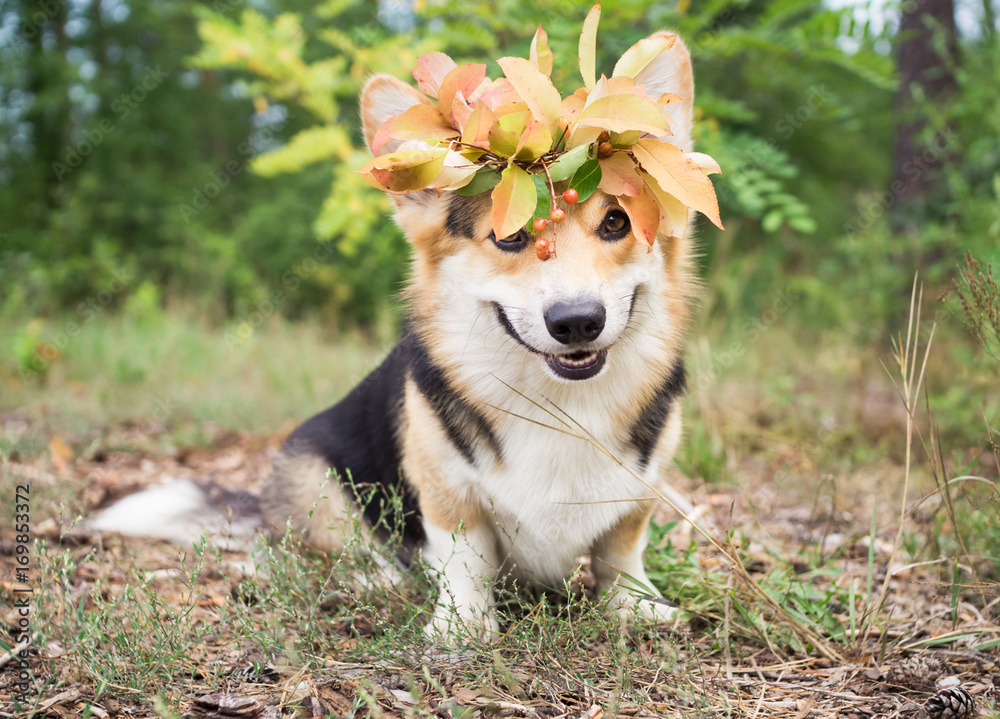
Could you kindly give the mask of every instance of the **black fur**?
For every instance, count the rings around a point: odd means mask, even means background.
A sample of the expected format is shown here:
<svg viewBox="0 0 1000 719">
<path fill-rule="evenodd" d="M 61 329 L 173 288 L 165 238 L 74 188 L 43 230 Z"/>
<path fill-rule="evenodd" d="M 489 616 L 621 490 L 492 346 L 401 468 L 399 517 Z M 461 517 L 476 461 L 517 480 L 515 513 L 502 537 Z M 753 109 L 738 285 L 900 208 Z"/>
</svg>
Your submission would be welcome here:
<svg viewBox="0 0 1000 719">
<path fill-rule="evenodd" d="M 406 378 L 409 374 L 434 411 L 452 442 L 470 464 L 476 464 L 476 449 L 485 446 L 499 457 L 502 447 L 485 417 L 461 397 L 431 360 L 426 349 L 413 334 L 407 333 L 384 361 L 338 404 L 311 418 L 292 433 L 286 441 L 286 451 L 292 454 L 311 452 L 321 456 L 337 473 L 350 496 L 356 495 L 363 503 L 364 517 L 383 539 L 388 535 L 386 528 L 403 527 L 402 559 L 408 561 L 414 550 L 423 545 L 424 535 L 416 492 L 402 477 L 399 426 Z M 403 517 L 396 516 L 392 500 L 397 495 L 401 500 Z"/>
<path fill-rule="evenodd" d="M 447 232 L 456 237 L 463 237 L 471 239 L 475 239 L 477 219 L 482 216 L 485 196 L 474 196 L 466 197 L 454 193 L 449 197 L 448 210 L 445 222 L 445 228 Z"/>
<path fill-rule="evenodd" d="M 667 421 L 672 402 L 684 392 L 686 384 L 685 370 L 682 358 L 678 359 L 672 369 L 647 405 L 642 410 L 631 428 L 629 435 L 629 443 L 639 451 L 640 469 L 645 469 Z"/>
<path fill-rule="evenodd" d="M 498 457 L 502 454 L 501 445 L 487 419 L 470 404 L 461 397 L 428 355 L 425 347 L 413 339 L 410 368 L 411 374 L 418 388 L 430 404 L 452 442 L 470 464 L 476 465 L 475 448 L 485 445 Z"/>
<path fill-rule="evenodd" d="M 306 421 L 288 437 L 285 447 L 290 454 L 311 452 L 323 457 L 336 472 L 347 490 L 347 495 L 365 498 L 364 516 L 382 539 L 388 534 L 384 525 L 394 529 L 401 521 L 403 532 L 401 557 L 407 561 L 414 550 L 423 545 L 424 535 L 416 493 L 401 478 L 401 452 L 398 434 L 398 422 L 401 415 L 405 376 L 410 360 L 411 349 L 404 338 L 375 370 L 337 404 Z M 392 499 L 397 496 L 401 499 L 403 516 L 395 516 Z"/>
</svg>

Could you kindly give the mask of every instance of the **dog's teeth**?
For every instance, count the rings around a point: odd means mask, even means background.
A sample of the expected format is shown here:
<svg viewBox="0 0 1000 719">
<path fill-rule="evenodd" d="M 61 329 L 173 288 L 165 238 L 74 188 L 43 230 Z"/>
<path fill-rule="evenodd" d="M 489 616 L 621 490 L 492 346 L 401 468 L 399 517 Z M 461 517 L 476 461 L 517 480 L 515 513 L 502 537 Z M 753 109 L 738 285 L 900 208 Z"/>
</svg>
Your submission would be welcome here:
<svg viewBox="0 0 1000 719">
<path fill-rule="evenodd" d="M 558 356 L 558 361 L 565 366 L 570 367 L 580 367 L 590 365 L 597 359 L 598 354 L 597 352 L 593 352 L 578 358 L 574 358 L 569 356 Z"/>
</svg>

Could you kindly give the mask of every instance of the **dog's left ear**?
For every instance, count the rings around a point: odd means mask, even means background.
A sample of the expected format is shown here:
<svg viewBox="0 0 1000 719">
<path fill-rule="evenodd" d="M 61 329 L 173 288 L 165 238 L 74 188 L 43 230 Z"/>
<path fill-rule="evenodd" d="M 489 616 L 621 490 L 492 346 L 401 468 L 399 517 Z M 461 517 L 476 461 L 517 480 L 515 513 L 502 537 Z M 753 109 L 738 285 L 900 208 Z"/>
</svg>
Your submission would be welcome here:
<svg viewBox="0 0 1000 719">
<path fill-rule="evenodd" d="M 660 54 L 636 75 L 635 82 L 644 86 L 649 97 L 657 98 L 666 93 L 674 93 L 683 99 L 668 105 L 667 110 L 673 119 L 672 136 L 664 138 L 689 153 L 693 147 L 691 133 L 693 113 L 694 84 L 690 54 L 679 35 L 670 49 Z M 651 36 L 656 37 L 672 34 L 668 31 L 662 31 Z"/>
<path fill-rule="evenodd" d="M 417 104 L 432 104 L 429 99 L 415 89 L 393 76 L 386 74 L 378 74 L 370 79 L 361 92 L 360 102 L 363 131 L 367 145 L 371 149 L 373 140 L 379 128 L 391 117 L 400 113 Z M 385 154 L 395 151 L 402 142 L 396 140 L 387 142 L 379 150 L 378 154 Z"/>
</svg>

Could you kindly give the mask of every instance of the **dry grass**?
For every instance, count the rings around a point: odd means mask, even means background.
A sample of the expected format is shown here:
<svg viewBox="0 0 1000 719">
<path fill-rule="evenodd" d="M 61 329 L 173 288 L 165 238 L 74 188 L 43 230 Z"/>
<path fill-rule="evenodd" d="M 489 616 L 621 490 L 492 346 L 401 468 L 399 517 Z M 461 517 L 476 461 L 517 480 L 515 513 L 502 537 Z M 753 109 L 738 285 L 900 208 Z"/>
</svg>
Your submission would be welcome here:
<svg viewBox="0 0 1000 719">
<path fill-rule="evenodd" d="M 1000 676 L 997 579 L 1000 553 L 1000 510 L 984 444 L 953 448 L 928 419 L 925 388 L 936 381 L 935 355 L 917 318 L 898 350 L 895 392 L 876 355 L 832 343 L 806 361 L 779 327 L 730 371 L 692 389 L 687 443 L 676 482 L 691 492 L 717 530 L 695 542 L 666 504 L 657 518 L 647 559 L 651 578 L 686 610 L 686 620 L 668 628 L 612 621 L 591 594 L 586 566 L 570 586 L 546 591 L 516 586 L 504 588 L 505 635 L 492 646 L 470 640 L 460 652 L 427 640 L 422 629 L 432 605 L 431 581 L 418 570 L 397 587 L 365 582 L 372 561 L 359 551 L 334 562 L 302 552 L 288 542 L 258 551 L 269 555 L 267 576 L 246 572 L 254 557 L 246 553 L 93 535 L 74 527 L 74 521 L 128 492 L 170 476 L 210 479 L 254 491 L 264 476 L 288 423 L 272 414 L 272 434 L 228 429 L 192 398 L 162 422 L 137 414 L 98 421 L 99 407 L 73 409 L 80 421 L 63 422 L 44 404 L 86 379 L 87 369 L 67 365 L 42 388 L 19 390 L 21 406 L 0 413 L 0 487 L 31 483 L 36 593 L 33 608 L 36 648 L 32 707 L 13 708 L 10 672 L 0 677 L 0 704 L 16 716 L 218 716 L 219 692 L 243 697 L 245 716 L 730 716 L 734 717 L 917 716 L 940 682 L 959 682 L 991 713 Z M 211 403 L 248 407 L 269 391 L 218 374 Z M 335 349 L 316 341 L 305 350 L 303 387 L 324 381 Z M 6 524 L 0 536 L 5 565 L 14 561 L 15 535 Z M 201 340 L 192 332 L 185 352 L 196 357 Z M 156 384 L 145 380 L 132 386 L 137 395 Z M 4 573 L 5 597 L 15 587 Z M 17 619 L 7 601 L 7 623 Z"/>
</svg>

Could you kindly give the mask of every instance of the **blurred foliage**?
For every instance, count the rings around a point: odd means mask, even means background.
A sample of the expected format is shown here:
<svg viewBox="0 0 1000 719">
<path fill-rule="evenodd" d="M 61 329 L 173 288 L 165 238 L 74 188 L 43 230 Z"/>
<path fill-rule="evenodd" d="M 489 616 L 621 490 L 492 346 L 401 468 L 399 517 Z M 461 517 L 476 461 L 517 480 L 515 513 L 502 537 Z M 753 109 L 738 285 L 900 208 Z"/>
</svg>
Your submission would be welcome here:
<svg viewBox="0 0 1000 719">
<path fill-rule="evenodd" d="M 590 0 L 481 1 L 329 0 L 317 4 L 290 0 L 257 3 L 126 0 L 70 3 L 0 0 L 0 298 L 3 312 L 42 316 L 68 311 L 84 322 L 96 312 L 121 309 L 135 292 L 129 311 L 148 314 L 155 303 L 192 305 L 217 322 L 247 323 L 254 316 L 316 314 L 332 328 L 394 324 L 387 300 L 402 287 L 408 249 L 390 215 L 390 201 L 363 183 L 354 171 L 366 158 L 358 121 L 357 92 L 374 71 L 407 77 L 419 54 L 437 48 L 463 62 L 526 54 L 535 26 L 543 22 L 555 54 L 554 83 L 565 92 L 579 84 L 575 47 Z M 997 33 L 984 31 L 964 39 L 958 95 L 945 106 L 925 106 L 927 131 L 950 157 L 938 194 L 918 233 L 892 233 L 887 218 L 902 190 L 888 188 L 894 122 L 891 26 L 875 32 L 851 10 L 832 10 L 816 0 L 716 0 L 661 3 L 606 0 L 599 36 L 599 67 L 605 69 L 636 40 L 665 26 L 683 35 L 694 57 L 697 91 L 696 144 L 719 160 L 725 173 L 716 182 L 727 232 L 699 225 L 709 288 L 706 317 L 740 320 L 767 308 L 781 288 L 812 327 L 845 326 L 867 342 L 897 320 L 915 268 L 943 288 L 967 248 L 984 261 L 999 262 L 1000 102 L 994 88 L 1000 56 Z"/>
</svg>

